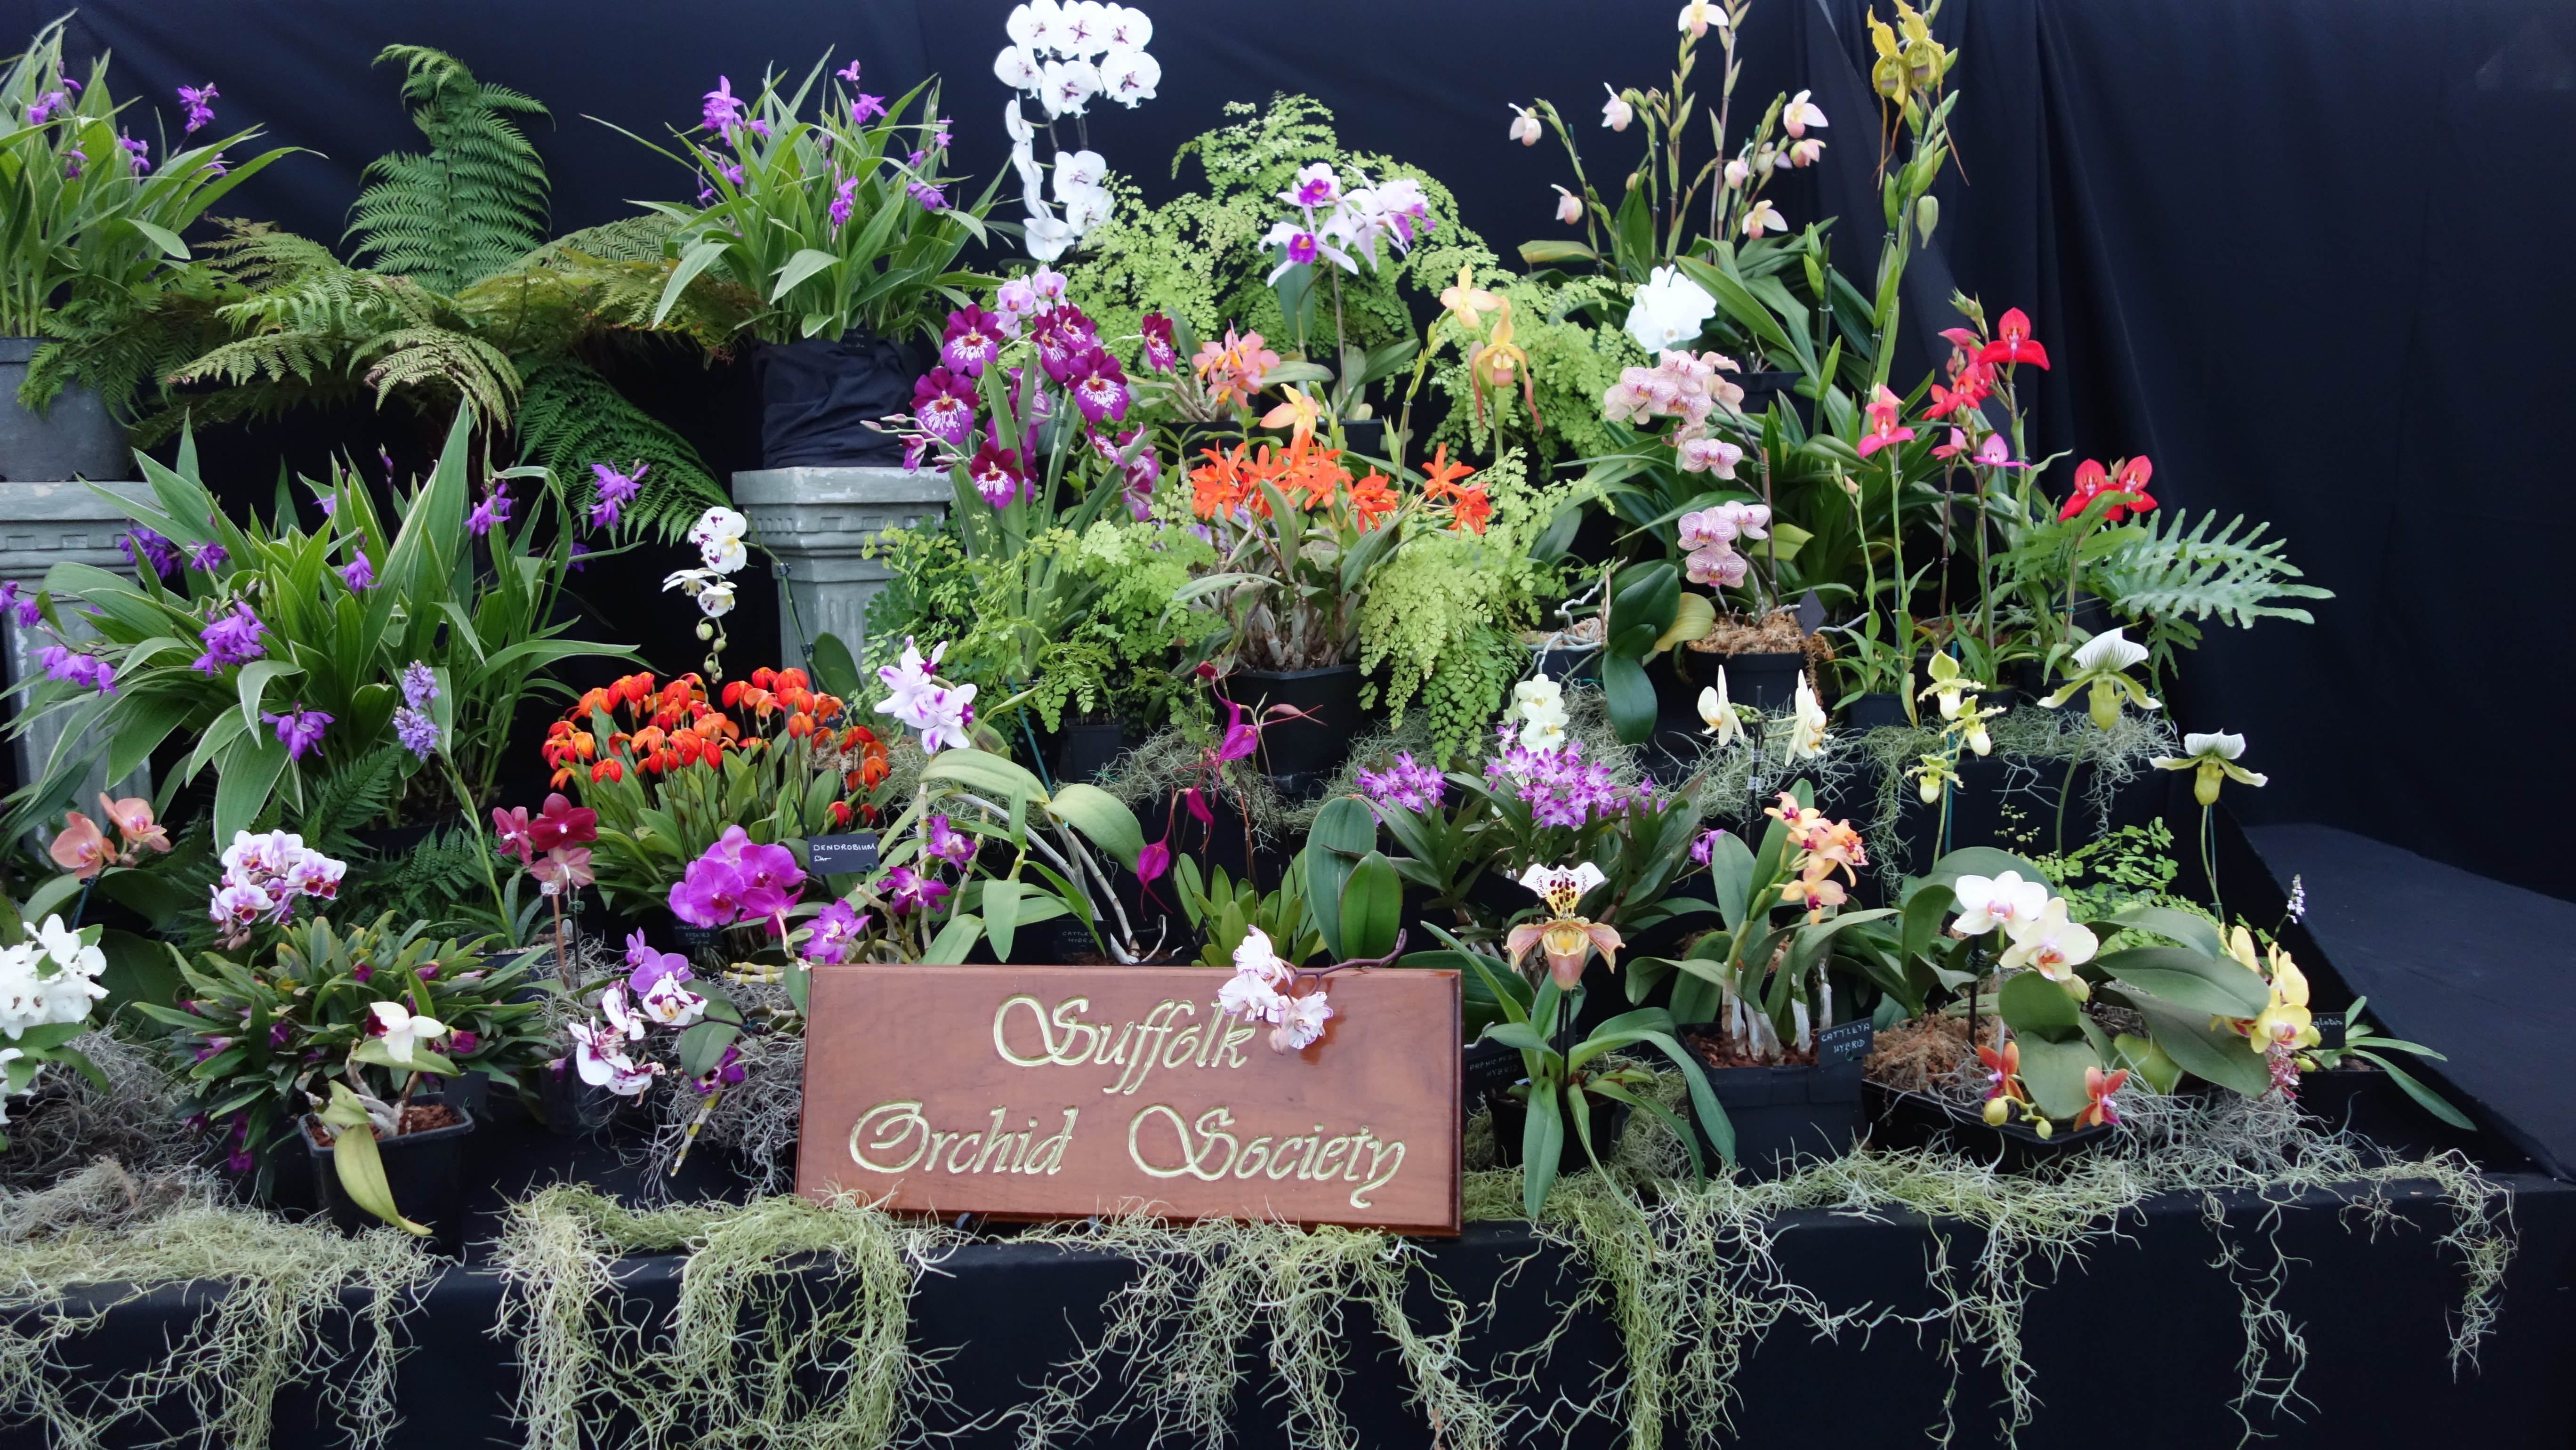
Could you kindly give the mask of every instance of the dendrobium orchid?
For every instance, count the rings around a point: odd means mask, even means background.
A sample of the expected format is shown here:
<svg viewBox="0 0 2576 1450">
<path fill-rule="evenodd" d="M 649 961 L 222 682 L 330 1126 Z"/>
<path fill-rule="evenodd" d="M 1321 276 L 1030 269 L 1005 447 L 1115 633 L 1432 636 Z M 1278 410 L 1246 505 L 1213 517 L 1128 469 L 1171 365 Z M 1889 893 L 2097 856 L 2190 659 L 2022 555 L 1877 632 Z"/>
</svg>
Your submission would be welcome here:
<svg viewBox="0 0 2576 1450">
<path fill-rule="evenodd" d="M 433 1043 L 449 1034 L 447 1027 L 434 1018 L 413 1013 L 400 1002 L 378 1001 L 370 1004 L 370 1010 L 375 1019 L 375 1030 L 385 1044 L 387 1055 L 400 1065 L 409 1066 L 415 1063 L 415 1049 Z"/>
<path fill-rule="evenodd" d="M 2150 763 L 2159 769 L 2196 771 L 2194 789 L 2196 801 L 2205 807 L 2214 805 L 2219 797 L 2222 778 L 2259 788 L 2269 783 L 2266 775 L 2243 768 L 2235 763 L 2247 749 L 2244 735 L 2219 732 L 2185 734 L 2183 757 L 2155 757 Z"/>
<path fill-rule="evenodd" d="M 2107 730 L 2117 724 L 2123 697 L 2147 711 L 2160 708 L 2159 702 L 2124 671 L 2149 657 L 2147 648 L 2125 638 L 2122 628 L 2114 628 L 2084 643 L 2072 657 L 2077 672 L 2066 684 L 2039 702 L 2046 708 L 2060 708 L 2080 690 L 2089 690 L 2088 713 L 2095 726 Z"/>
<path fill-rule="evenodd" d="M 1539 896 L 1550 919 L 1514 927 L 1508 937 L 1507 954 L 1516 968 L 1533 947 L 1539 948 L 1551 976 L 1560 988 L 1570 990 L 1579 983 L 1587 957 L 1597 949 L 1613 970 L 1623 941 L 1616 930 L 1575 915 L 1584 896 L 1607 879 L 1599 867 L 1588 861 L 1569 867 L 1530 866 L 1519 882 Z"/>
</svg>

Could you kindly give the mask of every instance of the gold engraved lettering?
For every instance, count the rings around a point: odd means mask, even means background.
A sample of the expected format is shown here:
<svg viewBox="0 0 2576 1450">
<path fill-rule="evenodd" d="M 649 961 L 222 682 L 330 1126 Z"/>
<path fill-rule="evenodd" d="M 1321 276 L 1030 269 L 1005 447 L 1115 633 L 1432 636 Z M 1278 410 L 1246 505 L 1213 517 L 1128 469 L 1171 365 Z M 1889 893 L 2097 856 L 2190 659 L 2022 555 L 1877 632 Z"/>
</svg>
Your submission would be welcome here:
<svg viewBox="0 0 2576 1450">
<path fill-rule="evenodd" d="M 1351 1148 L 1353 1141 L 1350 1137 L 1337 1137 L 1324 1142 L 1312 1163 L 1310 1171 L 1299 1176 L 1317 1181 L 1329 1181 L 1336 1169 L 1338 1160 Z"/>
<path fill-rule="evenodd" d="M 1132 1096 L 1160 1058 L 1162 1042 L 1172 1031 L 1174 1014 L 1178 1010 L 1195 1011 L 1189 1003 L 1175 999 L 1166 999 L 1151 1010 L 1138 1032 L 1133 1052 L 1127 1056 L 1126 1069 L 1116 1083 L 1103 1088 L 1104 1092 Z"/>
<path fill-rule="evenodd" d="M 976 1171 L 972 1168 L 960 1166 L 960 1155 L 971 1154 L 985 1135 L 979 1132 L 961 1135 L 948 1153 L 945 1171 L 954 1174 Z"/>
<path fill-rule="evenodd" d="M 1236 1024 L 1230 1022 L 1224 1036 L 1221 1050 L 1211 1065 L 1235 1068 L 1240 1068 L 1248 1065 L 1239 1050 L 1242 1045 L 1252 1039 L 1258 1029 L 1248 1023 Z"/>
<path fill-rule="evenodd" d="M 1091 1064 L 1117 1066 L 1126 1062 L 1130 1045 L 1136 1031 L 1136 1024 L 1131 1021 L 1126 1023 L 1112 1045 L 1108 1029 L 1104 1026 L 1098 1029 L 1100 1046 L 1092 1055 Z"/>
<path fill-rule="evenodd" d="M 1016 1171 L 1032 1175 L 1042 1174 L 1051 1176 L 1060 1171 L 1064 1153 L 1070 1142 L 1078 1115 L 1078 1108 L 1064 1109 L 1064 1123 L 1060 1132 L 1038 1141 L 1032 1145 Z"/>
<path fill-rule="evenodd" d="M 1131 1160 L 1139 1170 L 1155 1178 L 1173 1178 L 1186 1173 L 1206 1181 L 1223 1179 L 1236 1151 L 1236 1138 L 1223 1130 L 1233 1124 L 1230 1112 L 1222 1107 L 1211 1108 L 1197 1119 L 1197 1145 L 1193 1147 L 1191 1129 L 1185 1125 L 1178 1112 L 1166 1105 L 1154 1104 L 1139 1111 L 1131 1120 L 1128 1137 Z M 1142 1139 L 1146 1119 L 1159 1115 L 1168 1121 L 1178 1141 L 1181 1161 L 1174 1167 L 1160 1167 L 1147 1161 Z M 1225 1156 L 1209 1165 L 1221 1145 Z"/>
<path fill-rule="evenodd" d="M 993 1039 L 998 1053 L 1006 1062 L 1018 1067 L 1032 1067 L 1045 1065 L 1055 1060 L 1056 1043 L 1043 1007 L 1033 995 L 1022 994 L 1008 998 L 996 1008 L 993 1023 Z M 1041 1035 L 1042 1052 L 1036 1057 L 1023 1057 L 1015 1053 L 1006 1040 L 1005 1023 L 1013 1007 L 1026 1007 L 1033 1018 Z"/>
<path fill-rule="evenodd" d="M 1250 1179 L 1270 1160 L 1273 1139 L 1265 1134 L 1245 1145 L 1233 1168 L 1234 1176 L 1239 1179 Z"/>
<path fill-rule="evenodd" d="M 1191 1064 L 1199 1049 L 1199 1041 L 1203 1029 L 1196 1024 L 1176 1033 L 1164 1051 L 1162 1065 L 1168 1069 L 1176 1069 Z M 1195 1013 L 1195 1005 L 1184 1004 L 1184 1010 Z"/>
<path fill-rule="evenodd" d="M 1400 1169 L 1405 1153 L 1405 1146 L 1402 1142 L 1382 1143 L 1373 1148 L 1369 1170 L 1372 1179 L 1350 1193 L 1348 1200 L 1354 1208 L 1365 1209 L 1372 1206 L 1362 1195 L 1372 1193 L 1392 1180 Z M 1393 1163 L 1385 1162 L 1391 1152 Z"/>
<path fill-rule="evenodd" d="M 1080 1016 L 1090 1005 L 1087 998 L 1075 997 L 1059 1003 L 1052 1014 L 1054 1025 L 1066 1035 L 1050 1054 L 1057 1065 L 1081 1066 L 1092 1053 L 1095 1041 L 1106 1034 L 1103 1029 L 1080 1021 Z"/>
<path fill-rule="evenodd" d="M 1364 1126 L 1352 1139 L 1347 1168 L 1344 1175 L 1344 1182 L 1359 1182 L 1361 1150 L 1368 1144 L 1375 1141 L 1370 1131 Z"/>
<path fill-rule="evenodd" d="M 849 1157 L 861 1168 L 872 1173 L 899 1174 L 908 1170 L 922 1158 L 931 1131 L 917 1100 L 882 1103 L 860 1117 L 851 1130 L 848 1145 Z M 909 1152 L 902 1151 L 906 1143 L 910 1144 Z"/>
<path fill-rule="evenodd" d="M 990 1125 L 984 1136 L 984 1147 L 977 1157 L 970 1172 L 985 1172 L 998 1153 L 1007 1163 L 1010 1136 L 1004 1132 L 1007 1108 L 998 1105 L 992 1112 Z"/>
<path fill-rule="evenodd" d="M 1309 1140 L 1303 1137 L 1291 1137 L 1282 1141 L 1272 1157 L 1266 1171 L 1268 1178 L 1275 1181 L 1285 1178 L 1299 1167 L 1302 1160 L 1303 1146 Z"/>
</svg>

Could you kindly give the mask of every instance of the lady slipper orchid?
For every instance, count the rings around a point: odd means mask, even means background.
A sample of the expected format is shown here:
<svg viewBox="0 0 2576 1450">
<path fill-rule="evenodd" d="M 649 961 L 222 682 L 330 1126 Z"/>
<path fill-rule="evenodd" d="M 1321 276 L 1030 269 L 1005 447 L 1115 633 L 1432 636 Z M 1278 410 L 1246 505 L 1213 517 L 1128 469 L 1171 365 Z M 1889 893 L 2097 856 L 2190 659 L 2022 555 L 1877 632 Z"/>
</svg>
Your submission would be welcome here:
<svg viewBox="0 0 2576 1450">
<path fill-rule="evenodd" d="M 1519 882 L 1539 896 L 1551 919 L 1513 927 L 1507 942 L 1508 959 L 1517 967 L 1534 946 L 1540 949 L 1552 978 L 1560 988 L 1570 990 L 1578 983 L 1590 952 L 1598 950 L 1614 971 L 1622 939 L 1612 927 L 1591 922 L 1574 914 L 1586 894 L 1608 878 L 1597 866 L 1588 861 L 1569 868 L 1531 865 Z"/>
<path fill-rule="evenodd" d="M 1583 215 L 1582 201 L 1559 183 L 1553 187 L 1558 191 L 1560 198 L 1554 215 L 1562 223 L 1570 225 L 1580 221 Z"/>
<path fill-rule="evenodd" d="M 2094 725 L 2106 731 L 2116 725 L 2123 697 L 2145 710 L 2160 709 L 2160 703 L 2124 671 L 2149 657 L 2147 648 L 2125 638 L 2122 628 L 2114 628 L 2088 641 L 2073 654 L 2076 676 L 2039 703 L 2046 708 L 2060 708 L 2080 690 L 2089 690 L 2088 713 Z"/>
<path fill-rule="evenodd" d="M 2268 776 L 2234 764 L 2247 749 L 2244 735 L 2225 733 L 2192 733 L 2184 735 L 2184 757 L 2156 757 L 2149 762 L 2159 769 L 2196 771 L 2195 798 L 2203 807 L 2216 804 L 2223 778 L 2258 788 L 2268 784 Z"/>
</svg>

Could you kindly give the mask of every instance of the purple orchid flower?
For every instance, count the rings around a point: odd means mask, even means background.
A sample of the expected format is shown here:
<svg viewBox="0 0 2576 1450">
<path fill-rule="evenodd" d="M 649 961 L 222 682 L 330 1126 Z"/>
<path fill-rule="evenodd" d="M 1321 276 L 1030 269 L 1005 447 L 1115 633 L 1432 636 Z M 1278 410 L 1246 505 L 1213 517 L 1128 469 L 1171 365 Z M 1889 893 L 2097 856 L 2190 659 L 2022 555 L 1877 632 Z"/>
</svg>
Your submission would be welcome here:
<svg viewBox="0 0 2576 1450">
<path fill-rule="evenodd" d="M 945 327 L 941 364 L 968 378 L 979 377 L 986 366 L 997 356 L 1002 338 L 1000 316 L 971 304 L 950 314 Z"/>
<path fill-rule="evenodd" d="M 973 430 L 975 393 L 971 383 L 940 365 L 915 383 L 914 416 L 919 428 L 955 449 L 964 449 Z"/>
<path fill-rule="evenodd" d="M 294 709 L 281 714 L 261 713 L 262 722 L 273 724 L 276 736 L 288 749 L 290 761 L 297 761 L 309 749 L 315 748 L 334 717 L 324 712 L 303 710 L 299 701 Z"/>
<path fill-rule="evenodd" d="M 268 631 L 245 603 L 235 602 L 231 614 L 213 617 L 199 632 L 207 651 L 190 666 L 204 674 L 213 675 L 225 666 L 244 663 L 263 656 L 266 650 L 260 638 Z"/>
<path fill-rule="evenodd" d="M 336 571 L 350 590 L 354 592 L 374 587 L 376 578 L 370 561 L 362 550 L 355 553 L 351 561 Z"/>
<path fill-rule="evenodd" d="M 212 123 L 214 116 L 210 103 L 220 98 L 216 84 L 210 81 L 202 87 L 180 86 L 176 88 L 177 97 L 186 110 L 184 136 Z"/>
</svg>

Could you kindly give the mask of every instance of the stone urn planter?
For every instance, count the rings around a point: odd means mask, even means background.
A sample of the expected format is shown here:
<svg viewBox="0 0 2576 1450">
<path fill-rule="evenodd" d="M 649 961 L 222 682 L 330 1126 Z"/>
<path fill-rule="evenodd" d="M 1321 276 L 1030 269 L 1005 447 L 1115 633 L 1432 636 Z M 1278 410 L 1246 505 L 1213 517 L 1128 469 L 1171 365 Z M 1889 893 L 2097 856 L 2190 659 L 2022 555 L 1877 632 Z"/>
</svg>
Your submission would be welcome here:
<svg viewBox="0 0 2576 1450">
<path fill-rule="evenodd" d="M 0 337 L 0 479 L 12 482 L 59 482 L 82 478 L 101 480 L 125 477 L 135 471 L 124 431 L 94 392 L 78 385 L 65 387 L 41 415 L 26 410 L 17 399 L 31 359 L 44 340 L 30 337 Z"/>
<path fill-rule="evenodd" d="M 24 481 L 0 481 L 0 577 L 29 595 L 46 587 L 47 574 L 60 564 L 83 564 L 120 573 L 132 567 L 116 546 L 117 537 L 131 527 L 131 521 L 82 482 Z M 0 623 L 0 637 L 5 637 L 8 680 L 13 686 L 41 673 L 38 652 L 56 641 L 41 624 L 32 629 L 20 626 L 13 613 Z M 16 779 L 23 785 L 38 778 L 61 736 L 60 716 L 32 728 L 11 747 Z M 90 804 L 106 783 L 101 765 L 66 798 L 76 804 Z M 147 484 L 121 481 L 100 483 L 98 487 L 139 500 L 150 499 Z M 138 771 L 138 781 L 125 794 L 149 794 Z"/>
<path fill-rule="evenodd" d="M 750 521 L 752 538 L 777 559 L 782 635 L 778 657 L 780 666 L 806 667 L 812 639 L 829 632 L 860 657 L 867 603 L 891 577 L 882 562 L 862 556 L 871 539 L 886 531 L 944 519 L 955 494 L 951 480 L 944 471 L 875 467 L 793 467 L 735 473 L 732 480 L 735 505 Z"/>
</svg>

